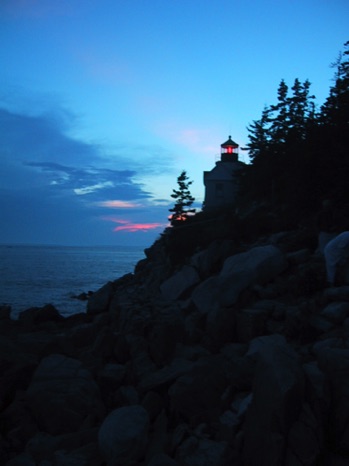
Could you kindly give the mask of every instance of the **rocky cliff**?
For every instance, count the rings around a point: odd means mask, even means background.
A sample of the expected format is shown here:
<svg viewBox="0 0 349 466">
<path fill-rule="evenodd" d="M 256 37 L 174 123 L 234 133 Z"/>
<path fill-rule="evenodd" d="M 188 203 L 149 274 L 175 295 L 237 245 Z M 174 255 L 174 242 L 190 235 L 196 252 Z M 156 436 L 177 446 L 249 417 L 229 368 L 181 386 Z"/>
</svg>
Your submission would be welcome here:
<svg viewBox="0 0 349 466">
<path fill-rule="evenodd" d="M 344 276 L 340 287 L 326 288 L 324 260 L 316 252 L 316 237 L 312 229 L 300 228 L 272 233 L 267 229 L 257 235 L 237 232 L 237 225 L 230 217 L 201 222 L 167 231 L 146 252 L 147 258 L 139 263 L 134 272 L 106 285 L 89 297 L 86 314 L 64 318 L 50 305 L 25 311 L 16 322 L 11 320 L 8 307 L 1 310 L 0 456 L 3 464 L 53 466 L 73 465 L 216 466 L 278 466 L 347 465 L 349 460 L 349 286 Z"/>
</svg>

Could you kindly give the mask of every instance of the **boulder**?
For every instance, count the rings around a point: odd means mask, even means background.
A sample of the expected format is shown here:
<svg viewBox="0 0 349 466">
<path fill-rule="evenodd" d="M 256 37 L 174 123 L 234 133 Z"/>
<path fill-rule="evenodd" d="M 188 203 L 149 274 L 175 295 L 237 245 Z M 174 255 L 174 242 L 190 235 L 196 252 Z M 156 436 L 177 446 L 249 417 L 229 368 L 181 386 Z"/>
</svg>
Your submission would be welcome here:
<svg viewBox="0 0 349 466">
<path fill-rule="evenodd" d="M 225 362 L 221 354 L 200 359 L 190 372 L 178 378 L 168 391 L 170 406 L 174 415 L 191 423 L 195 424 L 201 421 L 213 420 L 218 418 L 221 407 L 221 398 L 227 386 L 227 380 L 225 372 Z"/>
<path fill-rule="evenodd" d="M 40 429 L 54 435 L 77 431 L 81 428 L 88 419 L 93 420 L 103 417 L 103 407 L 98 386 L 94 381 L 90 372 L 85 369 L 80 361 L 58 354 L 52 354 L 41 361 L 34 374 L 26 393 L 26 399 L 30 409 Z"/>
<path fill-rule="evenodd" d="M 321 316 L 322 316 L 335 323 L 338 324 L 342 323 L 349 314 L 349 302 L 342 302 L 338 301 L 340 302 L 333 302 L 328 304 L 321 312 Z"/>
<path fill-rule="evenodd" d="M 166 454 L 164 453 L 159 453 L 155 455 L 154 455 L 150 461 L 147 466 L 178 466 L 178 463 L 173 459 Z"/>
<path fill-rule="evenodd" d="M 160 287 L 161 292 L 164 297 L 170 300 L 175 300 L 179 298 L 188 290 L 199 282 L 200 278 L 197 272 L 192 266 L 184 265 L 180 270 L 162 283 Z"/>
<path fill-rule="evenodd" d="M 192 294 L 192 300 L 199 312 L 203 314 L 207 314 L 211 311 L 219 310 L 220 294 L 220 279 L 216 276 L 212 276 L 205 280 L 196 287 Z"/>
<path fill-rule="evenodd" d="M 79 448 L 75 450 L 69 452 L 62 450 L 55 452 L 53 456 L 53 463 L 48 463 L 47 466 L 54 464 L 54 466 L 93 466 L 103 464 L 103 460 L 100 454 L 99 449 L 97 443 L 90 443 Z M 41 463 L 40 466 L 45 466 L 45 464 Z"/>
<path fill-rule="evenodd" d="M 234 255 L 226 259 L 222 269 L 218 276 L 210 277 L 199 285 L 194 291 L 192 295 L 193 302 L 200 311 L 207 314 L 212 308 L 222 306 L 229 307 L 236 303 L 242 291 L 253 285 L 266 283 L 270 281 L 280 274 L 287 267 L 287 262 L 283 253 L 274 245 L 256 247 L 246 252 Z"/>
<path fill-rule="evenodd" d="M 246 252 L 232 256 L 227 258 L 219 275 L 222 280 L 224 294 L 222 297 L 222 303 L 225 305 L 230 305 L 235 303 L 240 292 L 250 286 L 255 284 L 266 283 L 272 280 L 282 272 L 287 266 L 287 262 L 284 255 L 279 249 L 272 245 L 255 247 Z"/>
<path fill-rule="evenodd" d="M 325 374 L 320 370 L 316 361 L 312 361 L 303 365 L 303 369 L 305 376 L 306 399 L 308 402 L 312 411 L 316 417 L 318 426 L 322 426 L 322 431 L 319 430 L 318 435 L 319 439 L 322 441 L 324 437 L 325 429 L 327 429 L 331 402 L 331 398 L 330 385 Z"/>
<path fill-rule="evenodd" d="M 161 369 L 142 374 L 143 375 L 138 386 L 141 390 L 145 392 L 149 390 L 155 389 L 175 381 L 179 377 L 192 371 L 192 370 L 196 363 L 187 360 L 183 358 L 174 358 L 170 365 L 165 366 Z"/>
<path fill-rule="evenodd" d="M 54 436 L 44 432 L 39 432 L 34 435 L 26 445 L 26 450 L 33 457 L 37 464 L 41 464 L 45 461 L 50 461 L 53 459 L 55 452 L 63 451 L 67 453 L 78 450 L 85 445 L 97 444 L 97 435 L 98 431 L 96 427 L 92 429 L 84 430 L 83 431 Z"/>
<path fill-rule="evenodd" d="M 109 466 L 130 465 L 137 463 L 144 455 L 148 439 L 149 417 L 147 412 L 141 405 L 133 405 L 119 408 L 111 412 L 104 421 L 101 426 L 98 435 L 98 442 L 102 455 Z"/>
<path fill-rule="evenodd" d="M 198 438 L 194 436 L 191 436 L 183 442 L 177 450 L 176 455 L 176 459 L 181 466 L 225 466 L 227 463 L 227 442 L 219 442 L 204 438 Z"/>
<path fill-rule="evenodd" d="M 87 303 L 87 313 L 91 314 L 95 314 L 103 312 L 107 310 L 108 308 L 114 292 L 114 286 L 112 282 L 109 282 L 103 286 L 91 295 L 90 296 Z"/>
<path fill-rule="evenodd" d="M 0 321 L 7 320 L 9 320 L 11 315 L 11 306 L 6 304 L 2 304 L 4 305 L 0 305 Z"/>
<path fill-rule="evenodd" d="M 290 345 L 289 346 L 281 335 L 272 335 L 257 338 L 251 342 L 249 354 L 255 358 L 257 362 L 253 387 L 253 396 L 252 401 L 248 408 L 244 430 L 245 437 L 243 453 L 244 462 L 250 466 L 267 466 L 281 464 L 285 454 L 288 434 L 291 427 L 299 417 L 303 403 L 304 391 L 304 376 L 297 355 Z"/>
<path fill-rule="evenodd" d="M 170 364 L 174 356 L 177 344 L 183 339 L 184 333 L 184 325 L 180 315 L 177 309 L 173 308 L 166 312 L 159 312 L 159 315 L 154 318 L 151 323 L 151 327 L 147 338 L 148 342 L 148 350 L 151 358 L 157 366 L 161 367 L 167 364 Z"/>
<path fill-rule="evenodd" d="M 320 369 L 325 373 L 330 387 L 332 402 L 330 413 L 329 426 L 331 440 L 335 451 L 339 451 L 344 452 L 347 456 L 349 453 L 349 405 L 348 401 L 349 397 L 349 349 L 330 348 L 326 348 L 318 354 L 318 364 Z"/>
<path fill-rule="evenodd" d="M 297 465 L 301 466 L 306 465 L 313 465 L 317 464 L 320 457 L 322 446 L 321 430 L 322 426 L 319 426 L 317 421 L 308 404 L 304 403 L 299 419 L 291 427 L 288 437 L 287 449 L 285 461 L 285 466 L 292 466 Z"/>
<path fill-rule="evenodd" d="M 266 325 L 266 320 L 269 313 L 262 309 L 243 309 L 242 311 L 236 314 L 236 326 L 237 338 L 239 342 L 248 342 L 253 339 L 264 334 Z"/>
<path fill-rule="evenodd" d="M 36 325 L 47 322 L 60 322 L 64 320 L 64 318 L 52 304 L 48 304 L 42 307 L 36 307 L 30 308 L 20 313 L 18 319 L 20 322 L 26 325 Z"/>
<path fill-rule="evenodd" d="M 210 244 L 208 248 L 197 253 L 192 256 L 190 260 L 190 264 L 198 271 L 200 277 L 205 278 L 209 276 L 210 274 L 218 272 L 218 268 L 220 268 L 221 263 L 223 259 L 231 255 L 232 251 L 233 253 L 234 242 L 230 240 L 226 240 L 224 241 L 214 241 Z"/>
</svg>

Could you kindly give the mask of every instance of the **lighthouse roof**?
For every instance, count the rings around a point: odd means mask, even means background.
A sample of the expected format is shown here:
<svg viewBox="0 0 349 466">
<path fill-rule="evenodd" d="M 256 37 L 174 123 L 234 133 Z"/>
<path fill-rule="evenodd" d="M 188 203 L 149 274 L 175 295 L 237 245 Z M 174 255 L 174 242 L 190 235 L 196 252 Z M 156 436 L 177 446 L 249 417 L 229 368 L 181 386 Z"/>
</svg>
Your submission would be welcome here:
<svg viewBox="0 0 349 466">
<path fill-rule="evenodd" d="M 229 134 L 229 139 L 225 142 L 222 144 L 221 143 L 221 148 L 232 147 L 236 148 L 239 147 L 237 143 L 232 140 L 230 135 Z"/>
</svg>

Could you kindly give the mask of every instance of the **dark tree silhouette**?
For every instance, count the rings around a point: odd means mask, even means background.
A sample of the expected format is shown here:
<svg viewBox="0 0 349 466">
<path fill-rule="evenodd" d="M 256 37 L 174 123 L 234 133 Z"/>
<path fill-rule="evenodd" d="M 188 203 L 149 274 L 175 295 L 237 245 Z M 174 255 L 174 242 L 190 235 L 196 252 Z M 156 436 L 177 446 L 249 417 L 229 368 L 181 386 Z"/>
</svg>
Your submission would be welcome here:
<svg viewBox="0 0 349 466">
<path fill-rule="evenodd" d="M 190 208 L 195 200 L 196 199 L 192 196 L 189 188 L 193 181 L 189 181 L 186 171 L 182 171 L 177 180 L 178 185 L 178 189 L 173 189 L 173 193 L 171 195 L 172 198 L 176 200 L 173 208 L 168 210 L 173 213 L 172 214 L 170 219 L 173 226 L 178 225 L 179 222 L 187 220 L 189 213 L 195 213 L 196 209 Z"/>
</svg>

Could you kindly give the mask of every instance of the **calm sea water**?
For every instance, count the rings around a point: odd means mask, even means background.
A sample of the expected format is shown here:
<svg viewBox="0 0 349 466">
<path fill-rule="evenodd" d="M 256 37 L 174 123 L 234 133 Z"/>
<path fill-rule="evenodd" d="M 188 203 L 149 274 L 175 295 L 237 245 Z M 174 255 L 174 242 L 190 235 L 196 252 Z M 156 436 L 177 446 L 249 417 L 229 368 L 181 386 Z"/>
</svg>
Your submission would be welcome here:
<svg viewBox="0 0 349 466">
<path fill-rule="evenodd" d="M 16 317 L 22 311 L 34 306 L 42 306 L 51 302 L 64 316 L 86 311 L 86 302 L 75 299 L 72 297 L 84 292 L 95 291 L 109 281 L 117 279 L 127 273 L 133 272 L 138 261 L 144 258 L 143 248 L 135 247 L 74 247 L 52 246 L 8 246 L 0 245 L 0 304 L 10 304 L 12 308 L 12 316 Z"/>
</svg>

